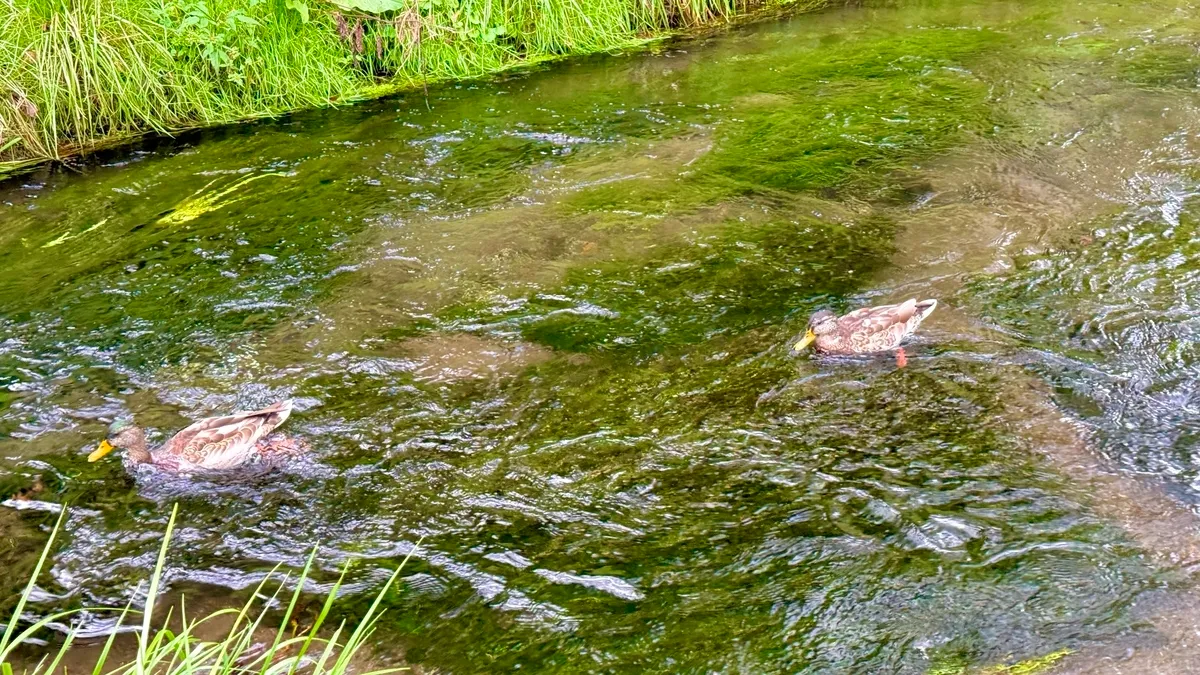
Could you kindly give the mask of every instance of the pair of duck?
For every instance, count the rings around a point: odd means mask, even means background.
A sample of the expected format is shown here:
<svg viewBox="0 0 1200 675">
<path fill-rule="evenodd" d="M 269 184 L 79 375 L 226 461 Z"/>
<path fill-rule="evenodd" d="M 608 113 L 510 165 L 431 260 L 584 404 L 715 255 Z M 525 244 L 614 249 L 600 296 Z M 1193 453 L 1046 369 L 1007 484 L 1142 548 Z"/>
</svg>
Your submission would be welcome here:
<svg viewBox="0 0 1200 675">
<path fill-rule="evenodd" d="M 150 450 L 143 430 L 125 419 L 110 424 L 107 437 L 88 458 L 88 462 L 96 462 L 118 448 L 125 450 L 124 464 L 131 468 L 145 463 L 166 472 L 183 473 L 230 470 L 257 465 L 269 467 L 301 454 L 306 448 L 294 439 L 272 432 L 288 418 L 292 409 L 292 401 L 284 401 L 260 410 L 235 413 L 229 416 L 206 418 L 186 427 L 159 448 Z M 841 317 L 829 311 L 819 311 L 810 318 L 805 333 L 792 349 L 797 354 L 812 344 L 818 352 L 836 355 L 867 354 L 900 349 L 901 342 L 937 307 L 937 300 L 918 301 L 914 299 L 900 304 L 863 308 Z M 901 349 L 897 360 L 903 363 Z"/>
</svg>

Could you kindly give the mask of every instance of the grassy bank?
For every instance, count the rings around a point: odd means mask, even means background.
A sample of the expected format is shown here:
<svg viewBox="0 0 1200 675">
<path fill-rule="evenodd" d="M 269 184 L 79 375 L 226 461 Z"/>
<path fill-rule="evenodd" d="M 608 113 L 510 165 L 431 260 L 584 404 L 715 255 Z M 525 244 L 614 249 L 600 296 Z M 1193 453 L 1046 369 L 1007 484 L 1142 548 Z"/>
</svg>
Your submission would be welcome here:
<svg viewBox="0 0 1200 675">
<path fill-rule="evenodd" d="M 0 163 L 9 166 L 64 157 L 145 132 L 159 132 L 275 115 L 292 110 L 370 97 L 432 81 L 473 77 L 536 61 L 613 49 L 673 31 L 725 20 L 751 11 L 785 6 L 804 9 L 821 6 L 829 0 L 337 0 L 337 5 L 327 0 L 0 0 Z"/>
<path fill-rule="evenodd" d="M 57 523 L 29 580 L 0 635 L 0 671 L 4 674 L 48 675 L 89 668 L 94 675 L 142 675 L 153 672 L 163 675 L 252 675 L 294 675 L 298 670 L 313 675 L 339 675 L 363 669 L 358 661 L 380 615 L 382 599 L 392 590 L 403 568 L 403 562 L 382 587 L 363 617 L 356 624 L 325 625 L 341 589 L 341 579 L 332 585 L 316 618 L 304 631 L 288 631 L 295 623 L 301 592 L 308 580 L 316 552 L 311 555 L 306 566 L 295 579 L 273 573 L 265 577 L 242 608 L 227 608 L 201 617 L 189 616 L 182 602 L 163 616 L 155 607 L 161 590 L 165 562 L 177 514 L 178 507 L 173 508 L 141 608 L 107 609 L 119 619 L 97 654 L 73 654 L 81 610 L 66 610 L 29 622 L 25 611 L 65 518 L 65 510 Z M 56 647 L 44 647 L 42 657 L 25 664 L 14 661 L 17 650 L 32 640 L 47 637 L 52 626 L 69 628 Z M 134 628 L 136 644 L 123 655 L 113 649 L 122 625 Z M 282 611 L 277 629 L 268 624 L 268 606 Z M 390 668 L 362 673 L 366 675 L 387 675 L 408 668 Z M 290 593 L 284 591 L 287 584 L 294 588 Z M 272 593 L 270 585 L 279 584 Z"/>
</svg>

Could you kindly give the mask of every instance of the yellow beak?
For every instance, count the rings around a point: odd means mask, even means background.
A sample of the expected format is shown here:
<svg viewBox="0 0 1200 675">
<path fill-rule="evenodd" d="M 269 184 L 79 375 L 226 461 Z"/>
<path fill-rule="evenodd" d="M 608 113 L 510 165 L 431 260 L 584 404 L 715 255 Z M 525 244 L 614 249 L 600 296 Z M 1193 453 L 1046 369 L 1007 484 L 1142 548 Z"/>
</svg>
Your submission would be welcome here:
<svg viewBox="0 0 1200 675">
<path fill-rule="evenodd" d="M 812 330 L 807 330 L 803 338 L 794 346 L 793 351 L 794 353 L 798 353 L 802 351 L 817 338 L 816 337 Z"/>
<path fill-rule="evenodd" d="M 108 454 L 112 452 L 115 448 L 106 438 L 99 445 L 96 450 L 89 454 L 87 458 L 87 462 L 95 462 L 101 459 Z"/>
</svg>

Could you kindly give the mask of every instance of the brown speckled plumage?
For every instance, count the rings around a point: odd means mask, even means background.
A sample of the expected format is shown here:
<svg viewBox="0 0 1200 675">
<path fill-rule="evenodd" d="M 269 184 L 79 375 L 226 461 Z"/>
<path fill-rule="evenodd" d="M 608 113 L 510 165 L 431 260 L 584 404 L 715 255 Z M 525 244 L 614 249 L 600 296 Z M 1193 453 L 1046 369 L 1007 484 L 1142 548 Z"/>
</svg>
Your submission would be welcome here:
<svg viewBox="0 0 1200 675">
<path fill-rule="evenodd" d="M 839 355 L 861 354 L 892 350 L 899 347 L 904 338 L 917 329 L 920 323 L 932 313 L 938 304 L 936 300 L 922 300 L 911 299 L 899 304 L 862 308 L 839 318 L 828 312 L 817 312 L 810 320 L 806 337 L 812 336 L 797 345 L 798 349 L 811 341 L 818 352 Z"/>
<path fill-rule="evenodd" d="M 260 410 L 241 412 L 226 416 L 202 419 L 179 432 L 158 449 L 151 451 L 147 449 L 144 432 L 137 426 L 124 425 L 106 440 L 113 446 L 125 449 L 125 464 L 132 466 L 148 464 L 166 471 L 185 473 L 200 471 L 223 471 L 250 465 L 274 464 L 303 453 L 306 448 L 295 440 L 271 432 L 287 419 L 292 409 L 292 401 L 283 401 Z"/>
</svg>

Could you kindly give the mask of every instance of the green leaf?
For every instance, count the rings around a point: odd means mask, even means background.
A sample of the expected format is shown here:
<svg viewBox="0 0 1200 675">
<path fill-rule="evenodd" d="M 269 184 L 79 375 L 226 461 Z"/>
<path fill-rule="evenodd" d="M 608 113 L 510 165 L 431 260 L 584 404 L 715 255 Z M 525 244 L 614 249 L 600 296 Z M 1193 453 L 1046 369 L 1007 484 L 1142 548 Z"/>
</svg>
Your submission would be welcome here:
<svg viewBox="0 0 1200 675">
<path fill-rule="evenodd" d="M 411 2 L 407 0 L 331 0 L 332 3 L 345 10 L 352 11 L 361 11 L 376 14 L 392 11 L 402 10 L 410 6 Z"/>
<path fill-rule="evenodd" d="M 287 9 L 295 10 L 301 17 L 303 23 L 309 23 L 309 8 L 307 2 L 304 0 L 285 0 L 285 5 Z"/>
<path fill-rule="evenodd" d="M 234 27 L 233 21 L 240 22 L 245 25 L 256 26 L 260 25 L 256 19 L 237 10 L 232 10 L 229 15 L 231 23 L 231 28 Z"/>
</svg>

